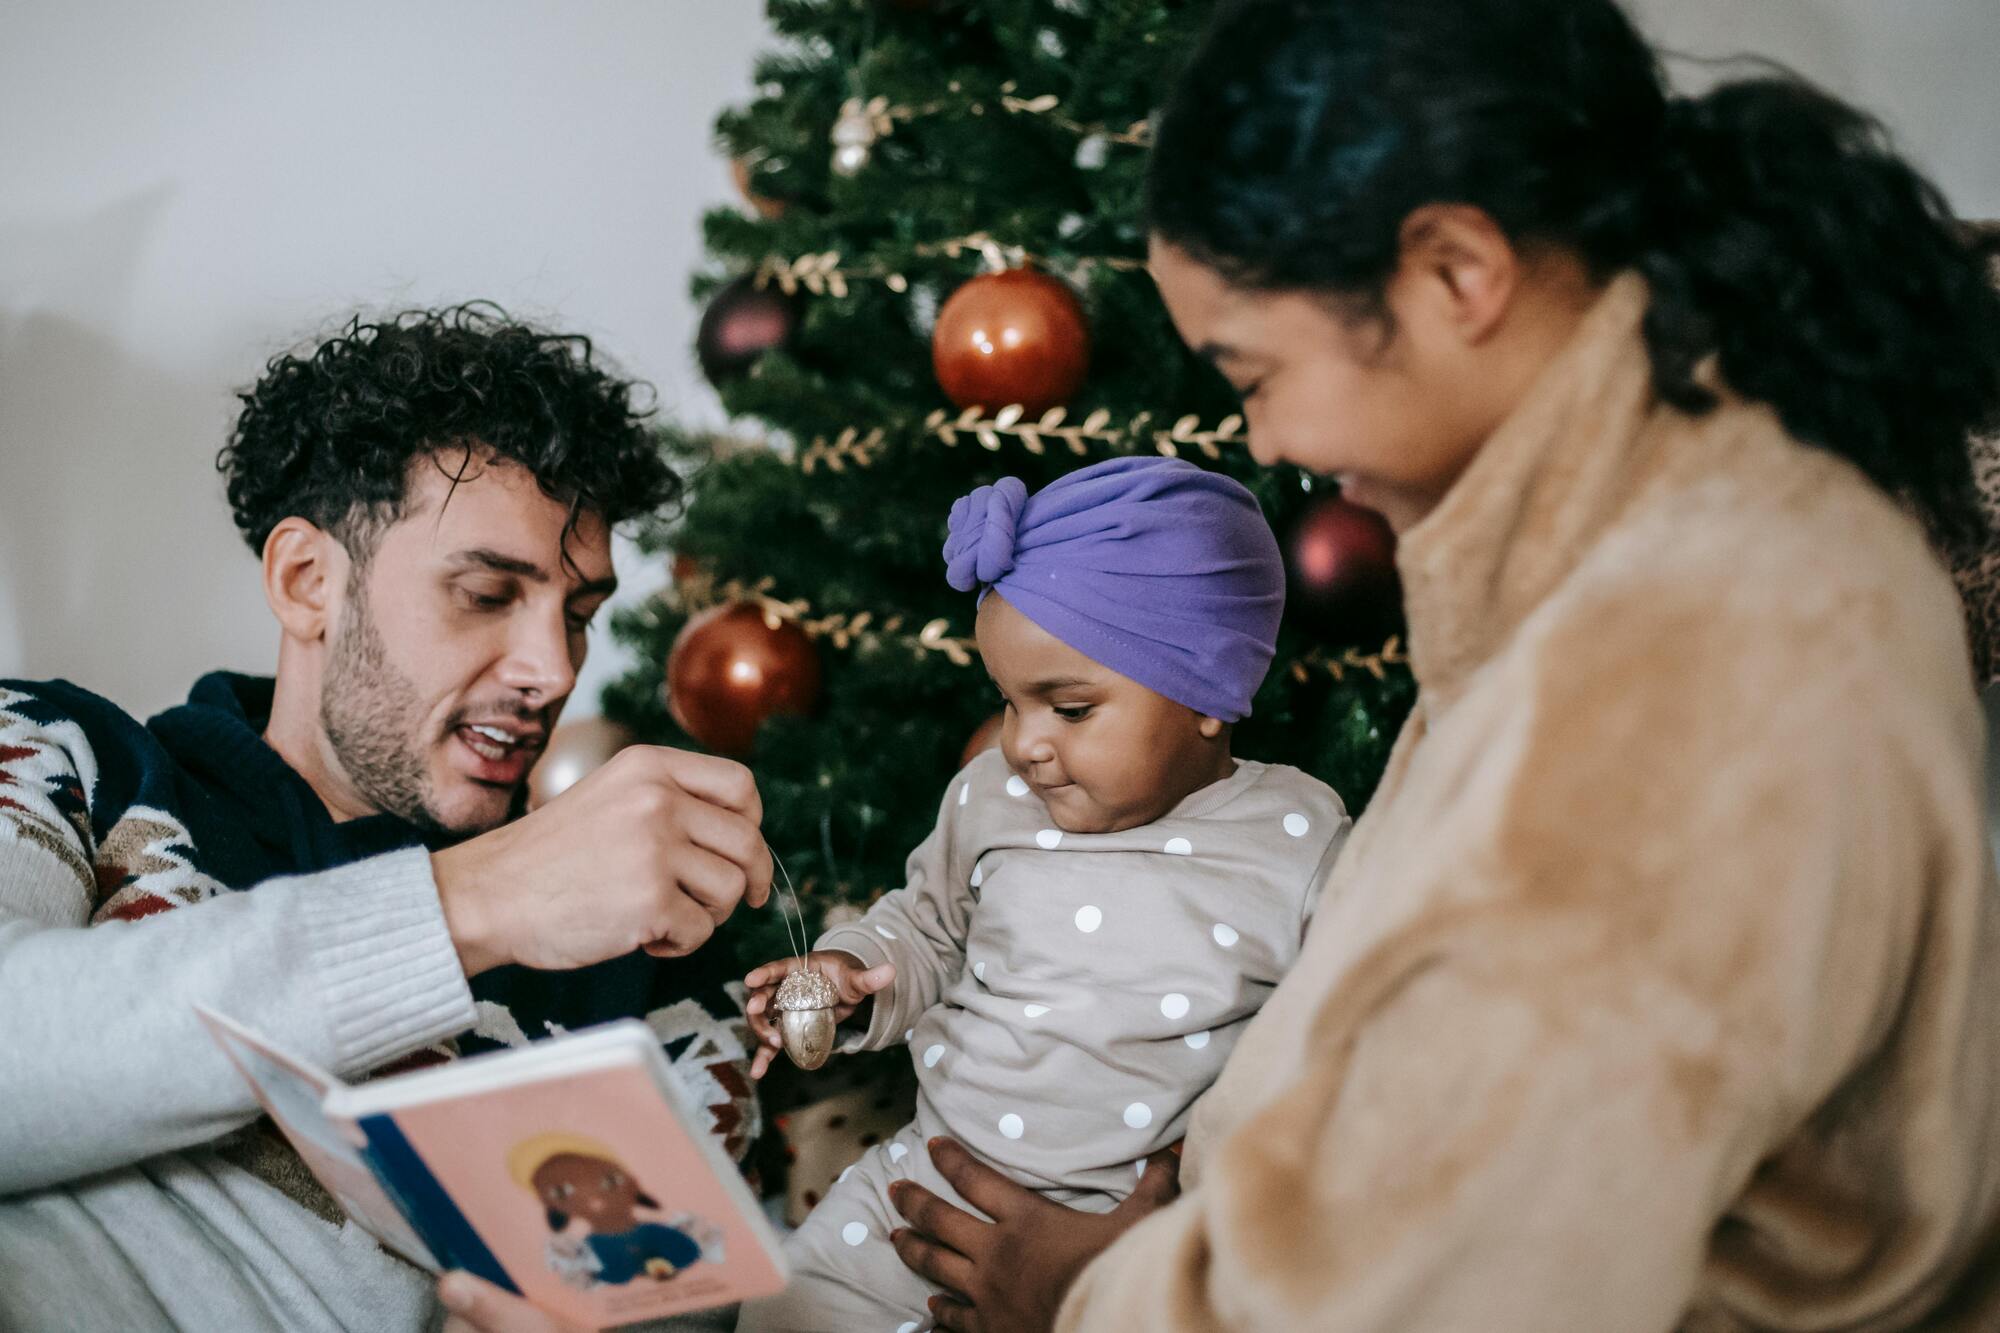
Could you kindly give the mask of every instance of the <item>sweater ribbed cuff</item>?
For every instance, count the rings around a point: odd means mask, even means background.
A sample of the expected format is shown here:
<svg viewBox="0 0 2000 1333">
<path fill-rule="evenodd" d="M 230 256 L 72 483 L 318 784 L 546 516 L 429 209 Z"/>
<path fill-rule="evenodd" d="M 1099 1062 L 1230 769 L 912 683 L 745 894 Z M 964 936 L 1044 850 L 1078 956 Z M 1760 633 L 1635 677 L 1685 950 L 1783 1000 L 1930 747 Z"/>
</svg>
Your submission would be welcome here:
<svg viewBox="0 0 2000 1333">
<path fill-rule="evenodd" d="M 835 1049 L 844 1054 L 883 1049 L 901 1043 L 905 1026 L 899 1020 L 898 985 L 893 983 L 888 990 L 873 997 L 869 1023 L 865 1029 L 850 1025 L 840 1029 L 841 1040 Z M 813 945 L 814 950 L 839 950 L 860 958 L 870 968 L 896 960 L 879 938 L 858 926 L 842 925 L 827 931 Z"/>
<path fill-rule="evenodd" d="M 325 1013 L 338 1055 L 336 1071 L 346 1076 L 367 1073 L 405 1054 L 469 1029 L 477 1019 L 472 996 L 441 909 L 428 852 L 419 847 L 367 859 L 316 875 L 313 890 L 298 896 L 305 965 L 319 978 Z"/>
</svg>

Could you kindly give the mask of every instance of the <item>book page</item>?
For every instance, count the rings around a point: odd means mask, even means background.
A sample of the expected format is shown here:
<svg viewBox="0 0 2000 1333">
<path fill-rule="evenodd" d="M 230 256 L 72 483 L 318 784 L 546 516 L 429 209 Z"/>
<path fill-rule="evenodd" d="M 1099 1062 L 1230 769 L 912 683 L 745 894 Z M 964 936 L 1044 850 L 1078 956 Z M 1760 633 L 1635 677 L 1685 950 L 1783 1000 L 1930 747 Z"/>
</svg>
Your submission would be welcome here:
<svg viewBox="0 0 2000 1333">
<path fill-rule="evenodd" d="M 329 1092 L 346 1085 L 310 1065 L 284 1055 L 226 1017 L 198 1005 L 197 1014 L 252 1089 L 258 1101 L 308 1167 L 352 1219 L 388 1247 L 417 1265 L 436 1271 L 439 1265 L 383 1190 L 363 1157 L 364 1138 L 354 1122 L 328 1116 L 322 1107 Z"/>
</svg>

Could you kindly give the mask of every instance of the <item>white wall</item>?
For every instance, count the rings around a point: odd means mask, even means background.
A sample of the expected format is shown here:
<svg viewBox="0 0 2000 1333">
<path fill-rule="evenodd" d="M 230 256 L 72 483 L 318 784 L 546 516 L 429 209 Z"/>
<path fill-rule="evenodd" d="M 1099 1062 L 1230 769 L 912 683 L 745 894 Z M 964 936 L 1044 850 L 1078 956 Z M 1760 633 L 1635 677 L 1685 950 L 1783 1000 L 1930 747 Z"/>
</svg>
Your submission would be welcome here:
<svg viewBox="0 0 2000 1333">
<path fill-rule="evenodd" d="M 735 192 L 709 141 L 715 111 L 749 94 L 752 53 L 768 43 L 760 6 L 749 0 L 435 0 L 308 5 L 211 0 L 189 5 L 13 0 L 0 5 L 0 675 L 68 675 L 141 712 L 176 701 L 199 672 L 217 665 L 268 672 L 276 642 L 249 551 L 238 540 L 211 463 L 233 413 L 232 389 L 253 380 L 266 357 L 354 306 L 396 307 L 482 296 L 593 334 L 624 366 L 659 385 L 664 407 L 700 416 L 717 412 L 689 354 L 696 317 L 683 288 L 700 257 L 698 212 Z M 588 698 L 614 663 L 600 650 L 589 665 Z"/>
<path fill-rule="evenodd" d="M 755 0 L 346 0 L 332 5 L 216 0 L 177 5 L 96 0 L 8 0 L 0 6 L 0 675 L 70 675 L 142 713 L 175 700 L 198 672 L 215 665 L 268 671 L 275 645 L 250 554 L 238 544 L 210 464 L 232 414 L 231 388 L 249 382 L 267 356 L 349 307 L 436 303 L 480 295 L 594 334 L 631 370 L 658 383 L 667 408 L 709 417 L 716 411 L 687 354 L 695 319 L 682 285 L 700 257 L 696 221 L 702 206 L 734 195 L 707 139 L 715 110 L 747 93 L 751 55 L 766 39 Z M 1664 43 L 1704 53 L 1750 48 L 1776 55 L 1882 113 L 1968 216 L 2000 216 L 2000 96 L 1991 65 L 2000 48 L 2000 2 L 1979 0 L 1638 0 L 1641 22 Z M 578 707 L 616 665 L 601 633 Z M 635 592 L 656 581 L 625 562 Z"/>
</svg>

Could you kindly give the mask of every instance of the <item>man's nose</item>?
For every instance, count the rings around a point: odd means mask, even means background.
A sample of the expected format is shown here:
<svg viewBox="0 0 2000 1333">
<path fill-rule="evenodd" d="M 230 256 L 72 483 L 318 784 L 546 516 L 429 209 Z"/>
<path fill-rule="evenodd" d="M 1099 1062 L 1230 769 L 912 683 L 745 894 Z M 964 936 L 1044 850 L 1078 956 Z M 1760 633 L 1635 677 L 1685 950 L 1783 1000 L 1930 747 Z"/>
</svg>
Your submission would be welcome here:
<svg viewBox="0 0 2000 1333">
<path fill-rule="evenodd" d="M 570 629 L 565 615 L 557 613 L 552 622 L 545 616 L 523 616 L 514 628 L 499 674 L 502 684 L 527 696 L 535 706 L 541 707 L 565 698 L 575 686 L 577 663 L 572 653 Z"/>
</svg>

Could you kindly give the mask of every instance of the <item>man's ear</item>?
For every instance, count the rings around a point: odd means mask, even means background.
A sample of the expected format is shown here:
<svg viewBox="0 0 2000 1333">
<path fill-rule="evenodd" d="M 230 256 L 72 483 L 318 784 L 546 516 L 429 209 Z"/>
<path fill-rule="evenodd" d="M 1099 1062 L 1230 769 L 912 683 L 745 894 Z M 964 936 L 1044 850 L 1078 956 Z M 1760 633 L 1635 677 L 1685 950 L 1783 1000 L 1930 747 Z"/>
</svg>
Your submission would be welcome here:
<svg viewBox="0 0 2000 1333">
<path fill-rule="evenodd" d="M 1400 261 L 1391 284 L 1401 288 L 1400 298 L 1420 304 L 1428 316 L 1452 330 L 1461 341 L 1472 346 L 1485 341 L 1500 325 L 1523 278 L 1521 256 L 1500 225 L 1482 209 L 1466 204 L 1428 204 L 1411 211 L 1399 231 Z"/>
<path fill-rule="evenodd" d="M 263 580 L 267 602 L 287 637 L 304 642 L 318 642 L 326 636 L 339 592 L 343 589 L 350 569 L 346 551 L 336 539 L 304 518 L 292 516 L 281 521 L 268 536 L 263 547 Z"/>
</svg>

